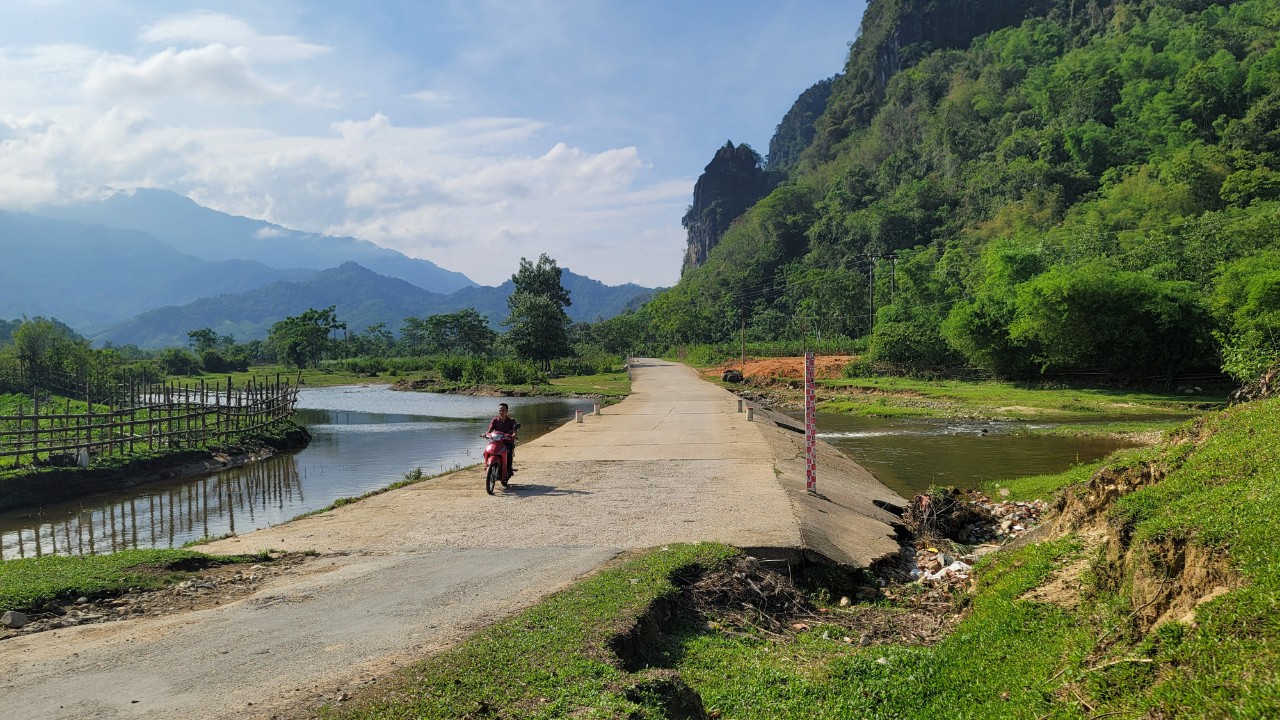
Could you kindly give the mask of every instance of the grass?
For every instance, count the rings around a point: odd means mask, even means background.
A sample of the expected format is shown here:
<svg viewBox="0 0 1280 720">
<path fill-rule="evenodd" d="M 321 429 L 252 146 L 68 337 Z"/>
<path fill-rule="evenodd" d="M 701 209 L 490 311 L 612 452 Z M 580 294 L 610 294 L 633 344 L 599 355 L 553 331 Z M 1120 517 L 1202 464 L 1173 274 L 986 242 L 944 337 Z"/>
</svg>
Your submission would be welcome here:
<svg viewBox="0 0 1280 720">
<path fill-rule="evenodd" d="M 1134 622 L 1132 566 L 1110 564 L 1073 536 L 995 554 L 980 562 L 970 610 L 953 635 L 934 647 L 890 647 L 853 651 L 813 640 L 821 626 L 795 641 L 690 632 L 683 638 L 676 670 L 725 718 L 855 717 L 876 718 L 1129 718 L 1274 717 L 1280 714 L 1280 565 L 1273 560 L 1280 537 L 1280 403 L 1280 399 L 1230 409 L 1207 419 L 1210 438 L 1201 445 L 1124 450 L 1101 463 L 1077 467 L 1063 474 L 1000 482 L 1013 499 L 1045 498 L 1085 481 L 1104 463 L 1116 470 L 1156 463 L 1171 469 L 1167 479 L 1119 499 L 1110 526 L 1130 529 L 1137 564 L 1164 543 L 1191 544 L 1225 553 L 1232 568 L 1242 576 L 1242 587 L 1198 607 L 1194 625 L 1173 621 L 1146 632 Z M 1046 583 L 1060 567 L 1086 563 L 1076 607 L 1032 600 L 1025 593 Z"/>
<path fill-rule="evenodd" d="M 401 674 L 395 690 L 371 702 L 339 710 L 329 708 L 322 716 L 347 719 L 496 717 L 525 718 L 598 717 L 665 718 L 658 698 L 648 688 L 648 676 L 625 672 L 608 648 L 610 638 L 630 627 L 655 599 L 676 592 L 674 576 L 693 566 L 709 567 L 730 557 L 735 551 L 719 544 L 674 545 L 633 558 L 546 599 L 533 608 L 478 633 L 460 645 L 420 663 Z"/>
<path fill-rule="evenodd" d="M 603 373 L 595 375 L 563 377 L 550 380 L 551 387 L 556 388 L 558 392 L 602 396 L 606 398 L 621 398 L 629 395 L 631 391 L 630 380 L 626 372 L 618 373 Z"/>
<path fill-rule="evenodd" d="M 51 556 L 0 561 L 0 611 L 11 610 L 34 613 L 47 603 L 72 600 L 82 596 L 89 597 L 113 596 L 130 589 L 156 589 L 192 576 L 202 567 L 231 562 L 262 562 L 267 556 L 214 556 L 187 550 L 126 550 L 114 554 L 85 556 Z"/>
<path fill-rule="evenodd" d="M 819 381 L 820 393 L 831 398 L 820 405 L 823 410 L 878 416 L 924 416 L 946 418 L 956 417 L 1011 420 L 1037 420 L 1059 422 L 1084 421 L 1102 418 L 1140 417 L 1145 419 L 1182 417 L 1221 405 L 1225 402 L 1225 393 L 1166 393 L 1082 387 L 1032 387 L 1017 383 L 994 381 L 924 380 L 896 377 L 862 377 Z"/>
<path fill-rule="evenodd" d="M 606 650 L 609 636 L 627 627 L 649 601 L 675 591 L 671 576 L 688 565 L 717 563 L 731 551 L 715 546 L 677 547 L 645 555 L 587 581 L 413 669 L 392 693 L 335 718 L 439 717 L 664 717 L 645 680 L 666 672 L 696 690 L 715 718 L 1088 718 L 1267 718 L 1280 716 L 1280 569 L 1274 558 L 1280 534 L 1280 404 L 1279 398 L 1236 407 L 1205 417 L 1197 441 L 1122 451 L 1097 464 L 1076 467 L 1064 474 L 1000 482 L 1013 499 L 1046 498 L 1061 492 L 1075 492 L 1104 464 L 1116 473 L 1157 465 L 1169 471 L 1163 480 L 1121 497 L 1102 524 L 1124 554 L 1118 558 L 1100 551 L 1092 539 L 1070 535 L 985 556 L 975 568 L 975 585 L 956 631 L 937 645 L 860 646 L 841 642 L 839 628 L 819 622 L 789 638 L 758 632 L 724 632 L 699 623 L 680 621 L 649 659 L 659 668 L 629 674 Z M 1230 591 L 1198 606 L 1194 625 L 1175 620 L 1153 627 L 1135 619 L 1144 604 L 1134 596 L 1137 568 L 1153 568 L 1146 581 L 1175 586 L 1203 568 L 1181 575 L 1176 560 L 1160 574 L 1159 560 L 1171 547 L 1177 557 L 1195 558 L 1204 550 L 1220 554 L 1239 579 Z M 1079 578 L 1045 596 L 1030 595 L 1072 567 Z"/>
</svg>

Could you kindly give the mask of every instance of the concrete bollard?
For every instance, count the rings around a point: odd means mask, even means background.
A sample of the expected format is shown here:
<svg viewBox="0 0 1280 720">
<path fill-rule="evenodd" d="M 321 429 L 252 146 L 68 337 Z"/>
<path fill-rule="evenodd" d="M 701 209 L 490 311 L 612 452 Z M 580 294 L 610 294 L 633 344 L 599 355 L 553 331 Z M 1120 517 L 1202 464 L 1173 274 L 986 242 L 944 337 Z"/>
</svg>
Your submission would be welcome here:
<svg viewBox="0 0 1280 720">
<path fill-rule="evenodd" d="M 600 409 L 600 404 L 595 402 L 594 406 L 593 415 L 599 416 L 601 414 Z"/>
<path fill-rule="evenodd" d="M 747 422 L 754 422 L 754 407 L 748 406 L 746 410 L 747 416 Z"/>
<path fill-rule="evenodd" d="M 741 399 L 737 399 L 737 412 L 742 413 L 744 409 L 744 401 Z"/>
<path fill-rule="evenodd" d="M 583 423 L 583 412 L 581 409 L 577 409 L 575 412 L 576 423 L 581 424 Z"/>
</svg>

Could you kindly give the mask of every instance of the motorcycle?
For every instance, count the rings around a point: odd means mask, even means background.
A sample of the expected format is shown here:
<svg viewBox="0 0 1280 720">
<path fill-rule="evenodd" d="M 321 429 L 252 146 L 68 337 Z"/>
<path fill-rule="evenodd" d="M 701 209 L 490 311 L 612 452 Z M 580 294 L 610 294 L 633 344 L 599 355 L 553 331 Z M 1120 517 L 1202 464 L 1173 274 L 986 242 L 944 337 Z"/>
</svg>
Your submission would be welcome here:
<svg viewBox="0 0 1280 720">
<path fill-rule="evenodd" d="M 486 492 L 493 496 L 495 487 L 500 482 L 503 487 L 508 487 L 510 476 L 509 467 L 510 463 L 509 458 L 510 450 L 506 444 L 507 440 L 515 441 L 516 437 L 515 433 L 506 433 L 496 430 L 480 436 L 490 441 L 484 451 L 483 457 L 486 468 Z M 516 424 L 517 431 L 521 425 Z"/>
</svg>

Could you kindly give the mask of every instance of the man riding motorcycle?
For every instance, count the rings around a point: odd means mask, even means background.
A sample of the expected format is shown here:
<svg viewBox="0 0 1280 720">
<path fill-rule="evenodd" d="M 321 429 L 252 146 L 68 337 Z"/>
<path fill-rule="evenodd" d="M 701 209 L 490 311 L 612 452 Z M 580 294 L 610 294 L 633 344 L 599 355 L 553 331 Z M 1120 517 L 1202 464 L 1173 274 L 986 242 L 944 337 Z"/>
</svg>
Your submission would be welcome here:
<svg viewBox="0 0 1280 720">
<path fill-rule="evenodd" d="M 516 471 L 513 464 L 515 441 L 513 436 L 519 424 L 514 419 L 508 415 L 509 409 L 507 403 L 500 403 L 498 410 L 498 416 L 492 419 L 486 433 L 497 431 L 504 433 L 505 437 L 504 443 L 507 447 L 508 476 Z"/>
</svg>

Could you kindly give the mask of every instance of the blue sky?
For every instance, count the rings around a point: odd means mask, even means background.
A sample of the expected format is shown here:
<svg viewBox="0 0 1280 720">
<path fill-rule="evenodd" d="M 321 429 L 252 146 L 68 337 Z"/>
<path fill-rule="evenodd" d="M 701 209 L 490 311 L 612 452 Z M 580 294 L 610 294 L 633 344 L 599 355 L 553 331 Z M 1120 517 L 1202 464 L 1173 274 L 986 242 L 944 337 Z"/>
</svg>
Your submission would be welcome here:
<svg viewBox="0 0 1280 720">
<path fill-rule="evenodd" d="M 567 0 L 436 2 L 188 2 L 8 0 L 0 14 L 0 208 L 25 209 L 139 187 L 169 188 L 216 209 L 308 231 L 356 236 L 465 273 L 480 283 L 497 284 L 513 273 L 520 257 L 546 252 L 564 266 L 608 283 L 673 284 L 678 277 L 685 239 L 679 222 L 703 168 L 724 141 L 748 142 L 763 155 L 777 123 L 803 89 L 841 69 L 866 3 L 817 0 L 642 2 Z"/>
</svg>

